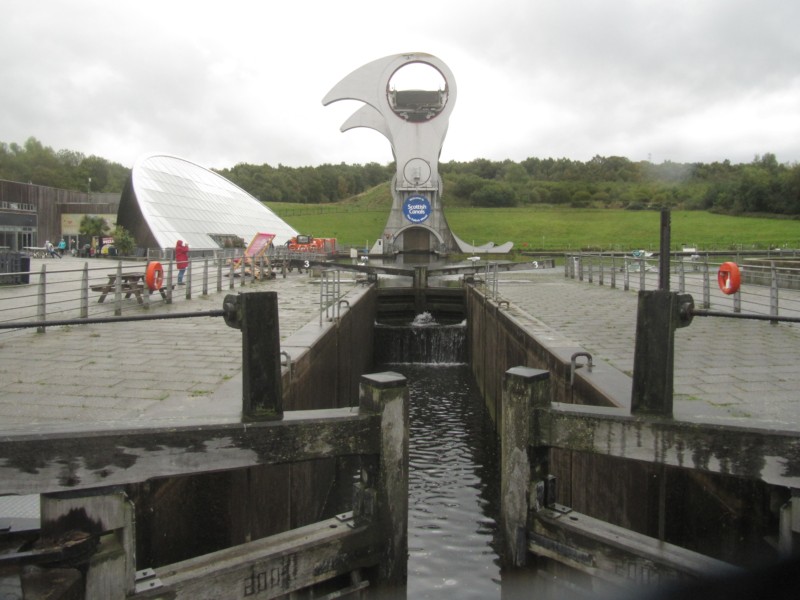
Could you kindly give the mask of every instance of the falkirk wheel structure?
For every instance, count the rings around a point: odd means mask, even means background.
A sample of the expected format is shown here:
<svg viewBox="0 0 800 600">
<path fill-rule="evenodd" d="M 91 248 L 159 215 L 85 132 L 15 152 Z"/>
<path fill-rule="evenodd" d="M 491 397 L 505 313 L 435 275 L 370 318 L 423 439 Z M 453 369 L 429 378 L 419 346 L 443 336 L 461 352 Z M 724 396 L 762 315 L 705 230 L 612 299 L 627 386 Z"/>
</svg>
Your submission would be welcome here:
<svg viewBox="0 0 800 600">
<path fill-rule="evenodd" d="M 396 171 L 391 184 L 393 203 L 382 237 L 372 247 L 370 254 L 391 255 L 402 252 L 446 254 L 450 252 L 478 252 L 507 253 L 512 247 L 511 241 L 498 247 L 491 243 L 476 247 L 466 243 L 452 233 L 445 218 L 442 202 L 443 187 L 438 168 L 438 161 L 456 98 L 456 84 L 452 73 L 445 63 L 433 55 L 421 53 L 408 53 L 389 56 L 371 62 L 353 71 L 330 90 L 321 103 L 326 106 L 340 100 L 356 100 L 365 103 L 343 123 L 341 132 L 362 126 L 376 130 L 390 141 L 396 164 Z M 399 70 L 411 64 L 422 64 L 436 69 L 444 82 L 444 89 L 397 89 L 392 86 L 392 79 Z"/>
</svg>

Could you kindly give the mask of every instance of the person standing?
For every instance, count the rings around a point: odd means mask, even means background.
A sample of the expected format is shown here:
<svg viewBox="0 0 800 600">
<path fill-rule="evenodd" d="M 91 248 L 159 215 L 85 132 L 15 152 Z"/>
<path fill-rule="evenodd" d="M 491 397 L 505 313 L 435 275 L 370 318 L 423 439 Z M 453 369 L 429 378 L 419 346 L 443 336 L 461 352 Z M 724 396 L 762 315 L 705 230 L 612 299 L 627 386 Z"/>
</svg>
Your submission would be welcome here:
<svg viewBox="0 0 800 600">
<path fill-rule="evenodd" d="M 178 239 L 175 250 L 175 258 L 178 271 L 178 285 L 184 285 L 183 280 L 186 268 L 188 267 L 189 254 L 189 246 L 182 241 Z"/>
<path fill-rule="evenodd" d="M 46 251 L 49 256 L 54 257 L 58 257 L 60 260 L 61 256 L 55 251 L 55 249 L 52 243 L 48 240 L 47 240 L 45 244 Z"/>
</svg>

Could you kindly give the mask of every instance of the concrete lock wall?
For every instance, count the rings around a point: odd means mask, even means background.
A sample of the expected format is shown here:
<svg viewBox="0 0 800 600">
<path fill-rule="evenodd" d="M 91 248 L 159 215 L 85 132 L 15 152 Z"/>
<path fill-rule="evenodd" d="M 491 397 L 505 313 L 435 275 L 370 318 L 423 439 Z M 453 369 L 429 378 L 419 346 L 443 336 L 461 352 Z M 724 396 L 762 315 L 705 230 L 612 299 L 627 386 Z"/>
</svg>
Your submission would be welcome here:
<svg viewBox="0 0 800 600">
<path fill-rule="evenodd" d="M 327 459 L 292 465 L 257 466 L 246 469 L 147 481 L 126 490 L 136 506 L 137 562 L 142 568 L 162 566 L 292 529 L 327 518 L 349 508 L 352 481 L 350 472 L 355 462 Z M 281 343 L 281 349 L 291 357 L 291 364 L 282 368 L 283 407 L 288 411 L 358 406 L 360 375 L 372 371 L 372 338 L 376 294 L 373 288 L 362 288 L 347 295 L 349 306 L 343 305 L 338 318 L 321 324 L 316 319 Z"/>
<path fill-rule="evenodd" d="M 557 501 L 577 511 L 652 537 L 662 535 L 672 543 L 735 563 L 757 553 L 766 532 L 776 530 L 775 516 L 769 509 L 775 490 L 763 482 L 723 476 L 581 452 L 550 449 L 550 473 L 556 477 Z M 570 383 L 571 357 L 584 349 L 559 340 L 557 333 L 542 329 L 539 336 L 536 324 L 523 321 L 524 317 L 487 298 L 476 288 L 468 286 L 466 291 L 469 355 L 472 372 L 498 434 L 502 436 L 501 425 L 503 376 L 509 368 L 522 366 L 550 371 L 552 401 L 597 406 L 629 406 L 631 391 L 630 377 L 595 359 L 591 378 L 577 377 Z"/>
</svg>

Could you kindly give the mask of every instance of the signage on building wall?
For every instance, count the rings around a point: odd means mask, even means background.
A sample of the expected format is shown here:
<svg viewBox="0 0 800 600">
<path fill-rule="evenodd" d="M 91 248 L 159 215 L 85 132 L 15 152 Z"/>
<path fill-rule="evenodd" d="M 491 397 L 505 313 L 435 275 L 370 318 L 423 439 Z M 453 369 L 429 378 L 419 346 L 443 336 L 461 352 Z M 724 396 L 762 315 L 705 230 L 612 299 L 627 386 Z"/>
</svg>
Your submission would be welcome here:
<svg viewBox="0 0 800 600">
<path fill-rule="evenodd" d="M 61 235 L 79 235 L 80 222 L 86 214 L 61 213 Z M 111 229 L 116 225 L 117 214 L 92 214 L 89 216 L 98 216 L 104 219 Z"/>
<path fill-rule="evenodd" d="M 413 223 L 421 223 L 427 220 L 431 213 L 431 205 L 429 200 L 422 196 L 411 196 L 403 203 L 403 213 L 406 219 Z"/>
</svg>

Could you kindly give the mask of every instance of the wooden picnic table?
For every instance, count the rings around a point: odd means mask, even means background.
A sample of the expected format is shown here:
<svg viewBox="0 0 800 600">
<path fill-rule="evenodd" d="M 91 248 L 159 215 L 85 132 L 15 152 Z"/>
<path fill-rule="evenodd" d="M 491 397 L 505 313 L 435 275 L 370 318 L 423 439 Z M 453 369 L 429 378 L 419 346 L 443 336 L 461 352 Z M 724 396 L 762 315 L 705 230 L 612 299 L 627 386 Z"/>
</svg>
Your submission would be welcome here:
<svg viewBox="0 0 800 600">
<path fill-rule="evenodd" d="M 157 291 L 161 294 L 162 298 L 166 299 L 166 287 L 163 286 L 157 290 L 151 290 L 145 286 L 145 272 L 130 272 L 121 274 L 121 292 L 125 293 L 125 298 L 128 299 L 134 294 L 138 303 L 143 304 L 142 292 L 146 289 L 150 295 L 155 291 Z M 102 292 L 98 299 L 98 303 L 104 302 L 107 296 L 116 292 L 117 273 L 108 273 L 108 283 L 91 286 L 92 291 Z"/>
<path fill-rule="evenodd" d="M 143 304 L 142 293 L 144 286 L 144 282 L 145 272 L 130 272 L 121 274 L 121 291 L 125 293 L 125 299 L 129 298 L 134 294 L 139 304 Z M 108 273 L 108 283 L 91 286 L 92 291 L 101 292 L 98 300 L 98 304 L 104 302 L 107 296 L 115 293 L 117 281 L 117 273 Z"/>
</svg>

